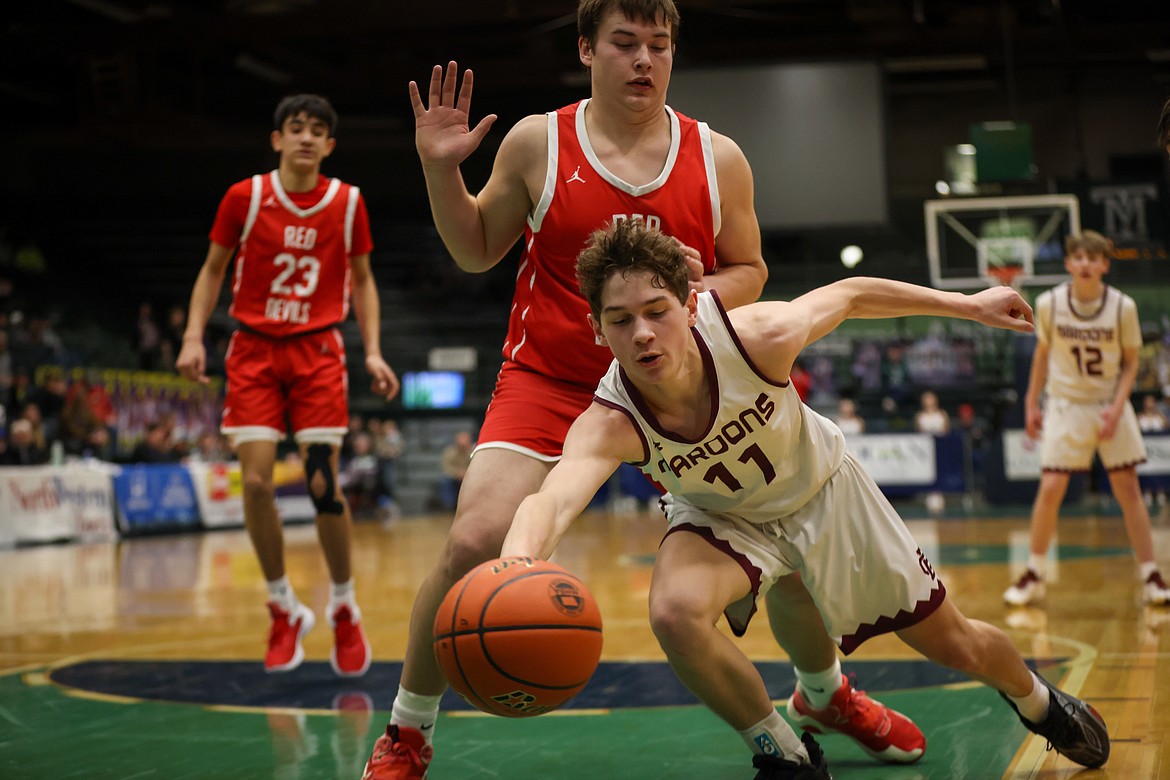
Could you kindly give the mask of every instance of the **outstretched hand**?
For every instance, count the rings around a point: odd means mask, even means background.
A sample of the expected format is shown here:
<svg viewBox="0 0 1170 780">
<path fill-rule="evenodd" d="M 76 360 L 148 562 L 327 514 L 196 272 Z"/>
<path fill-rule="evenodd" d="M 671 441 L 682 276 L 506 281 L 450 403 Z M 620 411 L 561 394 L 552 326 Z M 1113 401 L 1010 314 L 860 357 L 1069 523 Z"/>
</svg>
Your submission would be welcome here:
<svg viewBox="0 0 1170 780">
<path fill-rule="evenodd" d="M 976 307 L 973 319 L 985 325 L 1027 333 L 1035 332 L 1033 309 L 1014 288 L 1007 286 L 995 286 L 970 296 Z"/>
<path fill-rule="evenodd" d="M 487 115 L 473 128 L 469 129 L 470 106 L 474 81 L 471 69 L 464 71 L 462 83 L 456 96 L 458 78 L 457 63 L 453 60 L 447 64 L 446 73 L 441 65 L 433 66 L 427 104 L 423 103 L 417 82 L 409 82 L 409 92 L 416 123 L 416 148 L 424 166 L 439 165 L 458 165 L 477 148 L 497 117 L 494 113 Z"/>
</svg>

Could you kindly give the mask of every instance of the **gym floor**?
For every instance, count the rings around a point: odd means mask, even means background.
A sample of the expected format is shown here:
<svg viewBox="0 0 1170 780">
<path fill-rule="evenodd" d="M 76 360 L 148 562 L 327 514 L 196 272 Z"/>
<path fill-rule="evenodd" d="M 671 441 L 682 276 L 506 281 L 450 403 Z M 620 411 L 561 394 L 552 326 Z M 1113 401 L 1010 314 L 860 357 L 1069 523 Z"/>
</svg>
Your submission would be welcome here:
<svg viewBox="0 0 1170 780">
<path fill-rule="evenodd" d="M 287 675 L 265 675 L 260 664 L 268 621 L 262 579 L 243 530 L 121 540 L 116 543 L 54 545 L 0 550 L 0 778 L 37 778 L 357 778 L 387 718 L 399 675 L 413 593 L 441 548 L 450 517 L 430 516 L 388 524 L 360 523 L 355 527 L 355 579 L 375 662 L 365 678 L 337 679 L 327 664 L 331 638 L 324 620 L 306 639 L 306 664 Z M 1000 625 L 1045 678 L 1094 704 L 1109 725 L 1114 751 L 1105 768 L 1087 771 L 1060 757 L 1025 730 L 995 692 L 921 659 L 892 636 L 865 643 L 844 665 L 866 692 L 915 719 L 929 740 L 925 758 L 911 766 L 881 766 L 840 735 L 820 738 L 835 777 L 898 780 L 1005 778 L 1152 780 L 1170 772 L 1170 664 L 1165 664 L 1170 610 L 1143 607 L 1120 516 L 1089 512 L 1063 518 L 1047 600 L 1035 608 L 1005 609 L 999 596 L 1027 558 L 1027 522 L 1022 510 L 1017 514 L 909 519 L 908 525 L 965 614 Z M 648 627 L 645 598 L 662 523 L 656 512 L 592 513 L 577 522 L 555 558 L 585 581 L 601 605 L 606 630 L 602 664 L 587 688 L 562 712 L 516 721 L 479 714 L 450 692 L 438 725 L 432 780 L 511 778 L 751 778 L 750 756 L 737 736 L 691 697 L 670 672 Z M 327 575 L 311 524 L 286 527 L 288 571 L 301 599 L 321 615 L 327 598 Z M 757 663 L 778 705 L 793 692 L 793 674 L 760 613 L 740 645 Z M 1170 562 L 1170 526 L 1164 516 L 1155 521 L 1158 560 Z"/>
</svg>

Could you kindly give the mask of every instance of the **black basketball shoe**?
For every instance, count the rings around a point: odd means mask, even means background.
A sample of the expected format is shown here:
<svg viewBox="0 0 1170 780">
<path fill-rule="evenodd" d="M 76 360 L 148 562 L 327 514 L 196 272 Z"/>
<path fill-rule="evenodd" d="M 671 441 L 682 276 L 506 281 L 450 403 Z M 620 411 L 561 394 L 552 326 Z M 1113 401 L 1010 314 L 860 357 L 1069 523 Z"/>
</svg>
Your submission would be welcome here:
<svg viewBox="0 0 1170 780">
<path fill-rule="evenodd" d="M 800 763 L 775 756 L 755 755 L 753 759 L 753 766 L 759 770 L 754 780 L 833 780 L 828 770 L 827 763 L 819 746 L 809 733 L 805 732 L 800 736 L 809 756 L 810 763 Z"/>
<path fill-rule="evenodd" d="M 1110 751 L 1110 742 L 1106 724 L 1093 707 L 1078 699 L 1061 691 L 1037 675 L 1037 679 L 1049 689 L 1050 697 L 1047 716 L 1041 723 L 1033 723 L 1023 717 L 1010 699 L 1001 692 L 1001 696 L 1011 705 L 1024 725 L 1032 732 L 1045 738 L 1048 742 L 1048 749 L 1055 749 L 1058 753 L 1083 766 L 1090 768 L 1100 767 L 1107 761 Z"/>
</svg>

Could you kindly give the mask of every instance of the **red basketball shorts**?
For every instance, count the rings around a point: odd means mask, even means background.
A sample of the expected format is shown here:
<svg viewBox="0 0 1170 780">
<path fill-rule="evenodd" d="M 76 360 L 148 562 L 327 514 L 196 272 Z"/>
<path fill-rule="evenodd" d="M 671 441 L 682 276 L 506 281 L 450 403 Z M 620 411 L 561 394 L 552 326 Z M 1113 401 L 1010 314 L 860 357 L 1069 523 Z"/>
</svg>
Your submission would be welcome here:
<svg viewBox="0 0 1170 780">
<path fill-rule="evenodd" d="M 226 359 L 227 387 L 221 430 L 238 442 L 252 440 L 282 440 L 286 434 L 286 416 L 298 441 L 340 441 L 348 426 L 348 381 L 344 348 L 340 332 L 336 328 L 300 336 L 276 339 L 241 331 L 233 333 Z"/>
<path fill-rule="evenodd" d="M 572 423 L 591 403 L 595 388 L 561 381 L 517 367 L 515 363 L 505 362 L 501 370 L 477 440 L 477 449 L 494 448 L 512 449 L 546 461 L 560 459 L 567 432 Z"/>
</svg>

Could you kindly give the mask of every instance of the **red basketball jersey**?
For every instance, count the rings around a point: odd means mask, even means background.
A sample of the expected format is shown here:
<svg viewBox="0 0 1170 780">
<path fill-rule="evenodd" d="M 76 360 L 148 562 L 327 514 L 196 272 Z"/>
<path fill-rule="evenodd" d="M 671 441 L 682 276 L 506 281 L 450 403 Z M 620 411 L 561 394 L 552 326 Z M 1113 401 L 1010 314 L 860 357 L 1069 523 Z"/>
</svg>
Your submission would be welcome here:
<svg viewBox="0 0 1170 780">
<path fill-rule="evenodd" d="M 575 275 L 576 259 L 592 232 L 616 220 L 638 218 L 698 250 L 708 271 L 715 267 L 714 243 L 721 218 L 709 127 L 667 108 L 671 127 L 671 147 L 661 175 L 648 184 L 635 186 L 621 180 L 602 165 L 589 142 L 584 122 L 586 100 L 548 114 L 548 168 L 542 197 L 528 220 L 503 357 L 531 371 L 594 388 L 613 360 L 609 347 L 598 345 L 585 317 L 590 310 L 578 287 Z"/>
<path fill-rule="evenodd" d="M 367 254 L 372 247 L 367 213 L 358 188 L 334 179 L 320 178 L 318 187 L 310 193 L 285 193 L 280 183 L 276 170 L 233 185 L 222 200 L 210 238 L 223 246 L 239 245 L 232 284 L 233 298 L 229 313 L 247 327 L 270 336 L 284 337 L 325 328 L 342 322 L 349 313 L 350 275 L 349 256 Z"/>
</svg>

